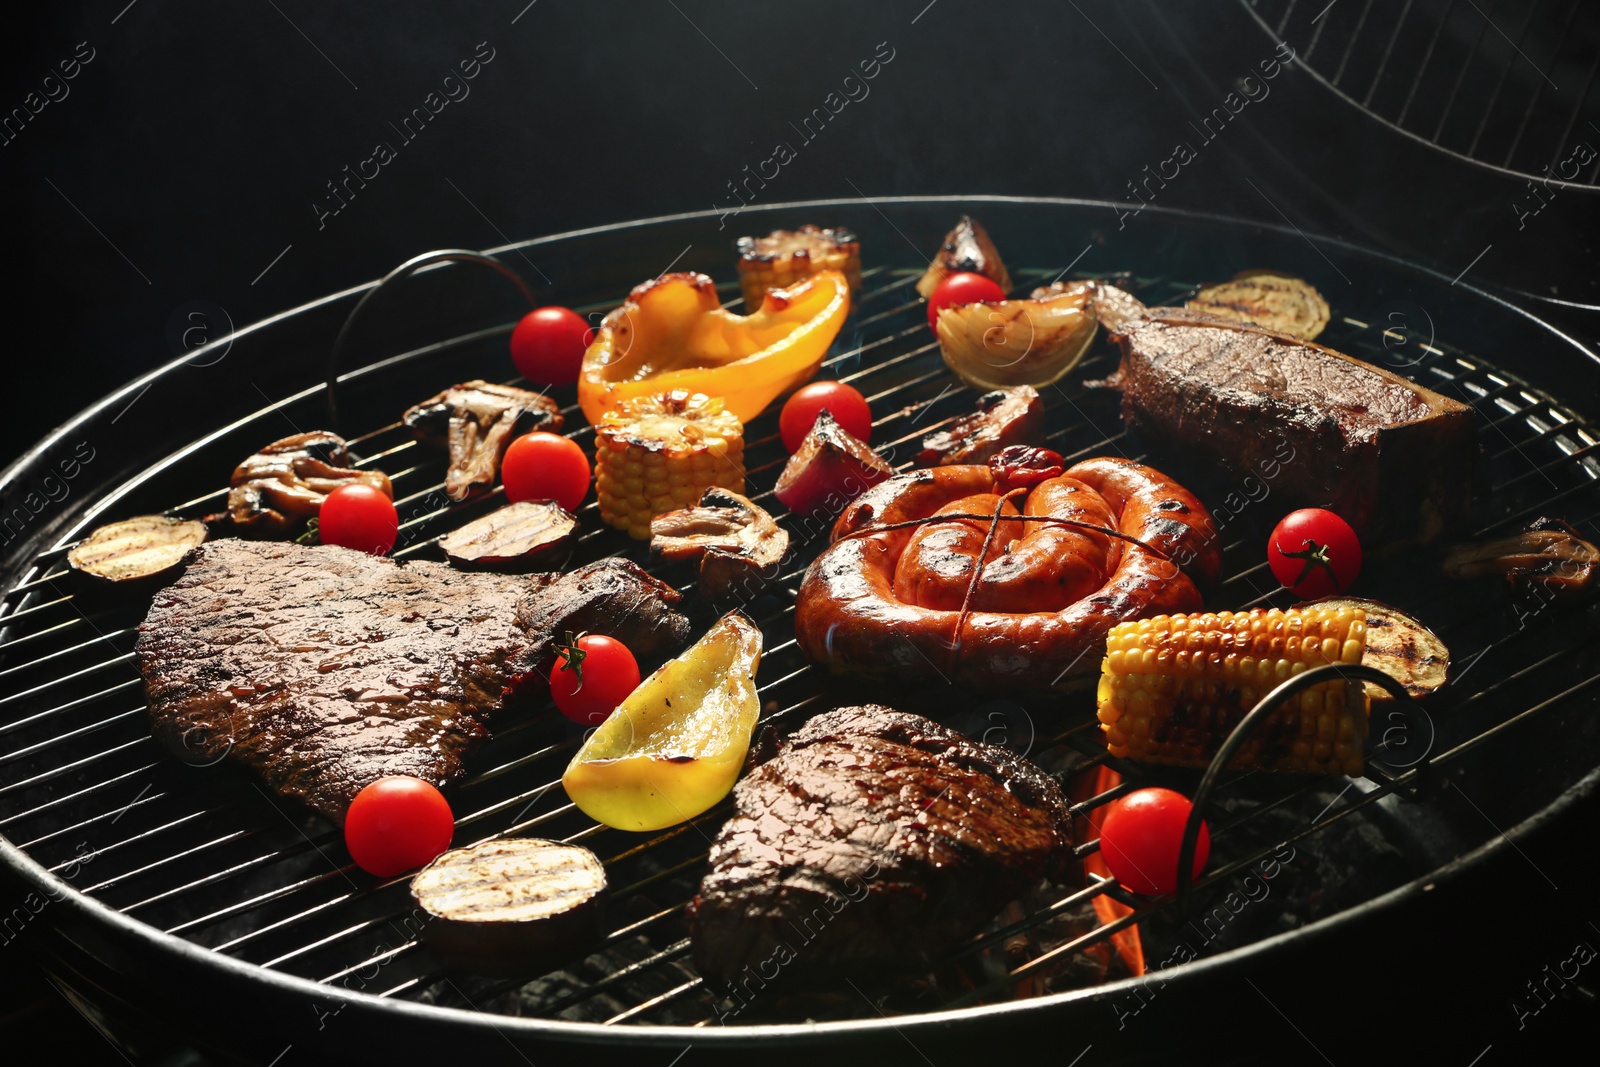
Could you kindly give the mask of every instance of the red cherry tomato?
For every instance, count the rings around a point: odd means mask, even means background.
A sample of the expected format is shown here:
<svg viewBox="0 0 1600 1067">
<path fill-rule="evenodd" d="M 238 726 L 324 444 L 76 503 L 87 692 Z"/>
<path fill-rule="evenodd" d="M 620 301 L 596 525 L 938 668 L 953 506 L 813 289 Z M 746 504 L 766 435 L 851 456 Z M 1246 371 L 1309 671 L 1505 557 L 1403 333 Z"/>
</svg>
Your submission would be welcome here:
<svg viewBox="0 0 1600 1067">
<path fill-rule="evenodd" d="M 1269 565 L 1276 580 L 1299 597 L 1316 598 L 1344 592 L 1353 584 L 1361 569 L 1362 551 L 1358 537 L 1349 524 L 1336 513 L 1323 509 L 1307 508 L 1292 512 L 1279 522 L 1269 539 L 1268 552 Z"/>
<path fill-rule="evenodd" d="M 811 429 L 820 411 L 828 410 L 839 425 L 849 433 L 863 442 L 869 441 L 872 427 L 872 417 L 868 403 L 859 391 L 845 383 L 836 381 L 819 381 L 806 385 L 794 393 L 785 404 L 780 415 L 780 434 L 786 448 L 791 454 L 797 450 Z"/>
<path fill-rule="evenodd" d="M 938 285 L 928 300 L 928 314 L 930 328 L 934 327 L 940 310 L 947 307 L 980 302 L 991 302 L 1004 300 L 1006 295 L 997 283 L 983 275 L 970 272 L 958 272 L 949 275 Z"/>
<path fill-rule="evenodd" d="M 346 813 L 344 833 L 348 850 L 357 865 L 372 875 L 388 878 L 425 865 L 449 848 L 454 830 L 453 816 L 447 801 L 434 785 L 411 776 L 390 776 L 370 783 L 357 794 Z"/>
<path fill-rule="evenodd" d="M 579 445 L 566 438 L 549 432 L 536 431 L 515 439 L 508 448 L 501 464 L 501 476 L 508 501 L 515 503 L 528 500 L 553 500 L 569 512 L 576 512 L 588 491 L 591 473 L 589 460 Z"/>
<path fill-rule="evenodd" d="M 398 530 L 398 514 L 392 500 L 378 489 L 363 483 L 351 483 L 337 488 L 327 495 L 319 510 L 317 524 L 318 536 L 323 544 L 337 545 L 380 556 L 386 555 L 394 546 Z"/>
<path fill-rule="evenodd" d="M 1100 849 L 1111 875 L 1121 884 L 1133 892 L 1150 896 L 1164 896 L 1176 893 L 1179 857 L 1183 830 L 1191 810 L 1191 802 L 1181 794 L 1166 788 L 1152 787 L 1135 791 L 1110 805 L 1101 823 Z M 1209 857 L 1209 830 L 1202 821 L 1191 873 L 1198 878 Z"/>
<path fill-rule="evenodd" d="M 558 306 L 548 306 L 533 310 L 521 319 L 511 334 L 510 347 L 513 361 L 521 374 L 535 384 L 562 385 L 576 382 L 585 350 L 593 340 L 594 332 L 583 317 L 570 309 Z"/>
<path fill-rule="evenodd" d="M 583 634 L 561 650 L 550 678 L 552 696 L 558 708 L 566 717 L 582 725 L 597 725 L 605 720 L 640 683 L 640 673 L 633 654 L 620 642 L 607 636 Z"/>
</svg>

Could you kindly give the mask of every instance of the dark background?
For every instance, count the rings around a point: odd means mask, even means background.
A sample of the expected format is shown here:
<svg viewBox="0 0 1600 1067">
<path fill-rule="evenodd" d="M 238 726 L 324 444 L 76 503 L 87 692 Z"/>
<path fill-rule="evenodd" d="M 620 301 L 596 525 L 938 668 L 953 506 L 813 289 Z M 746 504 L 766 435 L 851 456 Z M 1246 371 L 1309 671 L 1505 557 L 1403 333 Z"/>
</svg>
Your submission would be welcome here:
<svg viewBox="0 0 1600 1067">
<path fill-rule="evenodd" d="M 112 0 L 8 14 L 0 107 L 16 108 L 73 54 L 94 56 L 0 151 L 0 170 L 9 185 L 8 404 L 0 455 L 7 462 L 97 396 L 225 330 L 376 277 L 409 255 L 440 246 L 480 248 L 605 222 L 733 205 L 728 185 L 757 164 L 884 42 L 894 55 L 868 87 L 760 193 L 762 202 L 862 195 L 997 193 L 1128 200 L 1130 183 L 1167 156 L 1231 83 L 1273 53 L 1273 40 L 1232 0 L 1191 5 L 897 0 L 766 5 L 690 0 L 386 5 L 269 0 L 201 6 Z M 1524 182 L 1401 138 L 1292 67 L 1273 83 L 1276 98 L 1252 106 L 1157 196 L 1157 202 L 1290 225 L 1369 243 L 1501 292 L 1589 340 L 1596 338 L 1595 196 L 1569 189 L 1527 229 L 1511 226 Z M 1545 921 L 1514 955 L 1426 961 L 1426 969 L 1480 967 L 1502 1004 L 1567 940 L 1592 936 L 1584 923 L 1599 916 L 1592 893 L 1541 904 Z M 0 958 L 0 1037 L 66 1031 L 95 1055 L 111 1052 L 10 950 Z M 1592 1004 L 1556 1004 L 1542 1038 L 1514 1036 L 1505 1019 L 1426 1019 L 1416 1026 L 1485 1033 L 1482 1044 L 1545 1040 L 1588 1017 Z M 413 142 L 392 128 L 473 54 L 494 57 Z M 1540 864 L 1584 885 L 1582 849 L 1593 845 L 1592 804 L 1544 841 Z M 337 214 L 319 219 L 313 203 L 333 204 L 326 185 L 369 156 L 380 140 L 398 152 Z M 1494 891 L 1520 895 L 1528 878 L 1513 856 L 1493 867 Z M 1475 894 L 1429 921 L 1476 926 Z M 1356 19 L 1363 4 L 1344 0 L 1327 18 Z M 1583 55 L 1572 71 L 1548 69 L 1557 81 L 1583 81 Z M 1515 904 L 1495 920 L 1518 930 Z"/>
</svg>

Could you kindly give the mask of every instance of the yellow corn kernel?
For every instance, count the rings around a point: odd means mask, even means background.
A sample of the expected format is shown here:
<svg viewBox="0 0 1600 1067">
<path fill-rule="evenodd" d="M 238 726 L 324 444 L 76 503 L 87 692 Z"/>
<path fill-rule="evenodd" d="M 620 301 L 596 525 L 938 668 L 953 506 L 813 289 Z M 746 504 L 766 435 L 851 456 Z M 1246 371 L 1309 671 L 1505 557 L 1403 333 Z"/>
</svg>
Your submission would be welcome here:
<svg viewBox="0 0 1600 1067">
<path fill-rule="evenodd" d="M 638 539 L 648 539 L 650 522 L 656 515 L 697 504 L 706 489 L 716 486 L 744 493 L 743 428 L 737 417 L 725 410 L 721 400 L 683 391 L 635 398 L 608 412 L 596 427 L 596 492 L 602 519 Z"/>
<path fill-rule="evenodd" d="M 740 237 L 736 243 L 741 288 L 748 310 L 753 312 L 760 308 L 767 289 L 786 288 L 824 270 L 837 270 L 845 275 L 852 302 L 858 300 L 862 284 L 859 243 L 854 233 L 843 228 L 820 228 L 808 224 L 795 231 L 776 230 L 764 238 Z"/>
</svg>

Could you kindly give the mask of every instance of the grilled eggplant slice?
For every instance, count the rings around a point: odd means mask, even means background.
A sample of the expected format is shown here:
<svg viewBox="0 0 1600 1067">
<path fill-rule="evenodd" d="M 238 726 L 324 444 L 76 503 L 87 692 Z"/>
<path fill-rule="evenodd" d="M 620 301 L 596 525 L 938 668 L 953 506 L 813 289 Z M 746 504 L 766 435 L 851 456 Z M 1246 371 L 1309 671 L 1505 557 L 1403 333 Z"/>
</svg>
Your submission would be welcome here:
<svg viewBox="0 0 1600 1067">
<path fill-rule="evenodd" d="M 950 306 L 939 311 L 935 328 L 946 365 L 970 385 L 993 389 L 1025 384 L 1043 387 L 1061 378 L 1079 362 L 1097 333 L 1097 321 L 1090 304 L 1095 284 L 1078 281 L 1041 288 L 1028 299 Z"/>
<path fill-rule="evenodd" d="M 506 449 L 515 437 L 536 430 L 559 432 L 564 420 L 557 406 L 543 394 L 475 379 L 450 388 L 406 411 L 402 420 L 420 441 L 446 447 L 450 458 L 444 486 L 451 499 L 460 500 L 493 487 Z"/>
<path fill-rule="evenodd" d="M 667 560 L 699 560 L 699 590 L 711 600 L 735 599 L 740 593 L 754 593 L 776 572 L 777 567 L 789 550 L 789 536 L 767 512 L 742 495 L 715 486 L 704 493 L 698 505 L 657 515 L 651 522 L 651 553 Z"/>
<path fill-rule="evenodd" d="M 1361 663 L 1384 671 L 1404 686 L 1413 699 L 1420 699 L 1440 689 L 1446 683 L 1450 660 L 1449 649 L 1432 631 L 1414 618 L 1389 605 L 1370 600 L 1346 597 L 1330 597 L 1295 606 L 1360 610 L 1366 613 L 1366 646 Z M 1387 691 L 1371 683 L 1366 683 L 1365 688 L 1370 701 L 1375 704 L 1393 699 Z"/>
<path fill-rule="evenodd" d="M 347 444 L 340 436 L 326 431 L 311 431 L 275 441 L 241 463 L 232 474 L 227 516 L 242 533 L 260 536 L 279 536 L 295 532 L 308 520 L 316 516 L 326 495 L 343 484 L 364 483 L 393 498 L 393 490 L 387 475 L 380 471 L 351 469 Z"/>
<path fill-rule="evenodd" d="M 437 959 L 448 967 L 494 976 L 515 977 L 556 966 L 581 951 L 600 936 L 608 884 L 602 862 L 586 848 L 547 840 L 518 838 L 492 841 L 445 852 L 420 871 L 410 883 L 413 900 L 431 919 L 424 929 L 426 943 Z"/>
<path fill-rule="evenodd" d="M 1330 309 L 1325 299 L 1310 283 L 1290 275 L 1267 271 L 1246 271 L 1238 274 L 1231 281 L 1203 288 L 1186 305 L 1188 309 L 1221 318 L 1248 323 L 1289 335 L 1303 341 L 1313 341 L 1329 323 Z"/>
<path fill-rule="evenodd" d="M 951 273 L 971 272 L 980 274 L 996 282 L 1003 291 L 1009 292 L 1012 287 L 1011 278 L 995 246 L 983 226 L 970 216 L 962 215 L 955 227 L 947 234 L 941 248 L 916 284 L 916 290 L 924 298 L 930 297 L 939 284 Z"/>
<path fill-rule="evenodd" d="M 206 540 L 207 529 L 204 523 L 192 520 L 181 520 L 159 515 L 146 515 L 101 526 L 68 552 L 68 565 L 76 572 L 112 586 L 127 586 L 158 581 L 175 573 L 191 550 Z"/>
<path fill-rule="evenodd" d="M 1027 384 L 988 392 L 978 399 L 975 412 L 959 419 L 948 428 L 923 438 L 922 449 L 916 456 L 916 465 L 929 467 L 957 464 L 986 464 L 992 456 L 1008 446 L 1035 443 L 1044 433 L 1044 405 L 1037 390 Z"/>
<path fill-rule="evenodd" d="M 575 517 L 551 501 L 522 501 L 508 505 L 468 523 L 440 537 L 439 546 L 452 564 L 468 569 L 481 568 L 512 571 L 542 569 L 556 551 L 568 545 L 577 525 Z"/>
</svg>

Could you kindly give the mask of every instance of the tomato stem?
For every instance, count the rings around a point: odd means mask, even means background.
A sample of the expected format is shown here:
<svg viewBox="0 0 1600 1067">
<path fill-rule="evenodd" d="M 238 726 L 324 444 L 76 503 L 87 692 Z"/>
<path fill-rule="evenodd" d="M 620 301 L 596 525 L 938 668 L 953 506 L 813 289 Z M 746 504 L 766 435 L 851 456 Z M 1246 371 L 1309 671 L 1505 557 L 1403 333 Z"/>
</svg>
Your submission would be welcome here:
<svg viewBox="0 0 1600 1067">
<path fill-rule="evenodd" d="M 1328 545 L 1319 545 L 1314 539 L 1306 538 L 1303 542 L 1306 548 L 1295 552 L 1287 552 L 1277 545 L 1279 553 L 1287 558 L 1301 559 L 1304 563 L 1302 571 L 1287 588 L 1296 589 L 1318 568 L 1326 571 L 1336 590 L 1342 588 L 1339 579 L 1328 556 Z"/>
<path fill-rule="evenodd" d="M 565 642 L 556 646 L 559 657 L 564 659 L 559 669 L 574 671 L 580 690 L 583 685 L 582 664 L 588 653 L 579 643 L 587 635 L 587 631 L 579 632 L 576 636 L 568 629 Z"/>
</svg>

